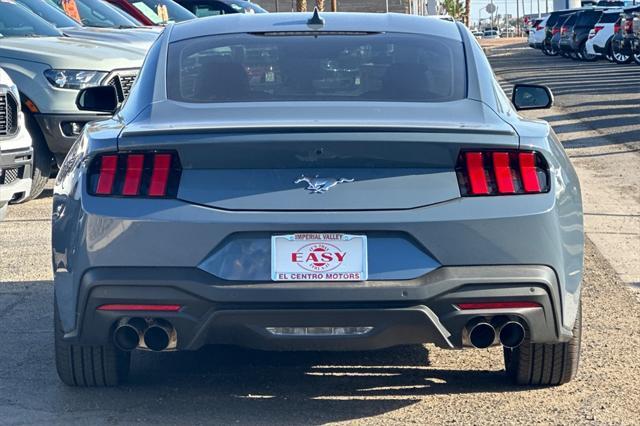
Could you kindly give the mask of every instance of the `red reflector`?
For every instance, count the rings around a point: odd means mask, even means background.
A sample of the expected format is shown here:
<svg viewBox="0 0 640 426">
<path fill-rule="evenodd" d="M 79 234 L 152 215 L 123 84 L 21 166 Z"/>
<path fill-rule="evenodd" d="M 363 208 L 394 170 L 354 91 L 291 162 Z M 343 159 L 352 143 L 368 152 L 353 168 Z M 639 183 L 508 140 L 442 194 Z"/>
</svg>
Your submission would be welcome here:
<svg viewBox="0 0 640 426">
<path fill-rule="evenodd" d="M 121 195 L 132 196 L 138 195 L 140 187 L 144 161 L 144 155 L 140 154 L 132 154 L 127 156 L 127 164 L 124 184 Z"/>
<path fill-rule="evenodd" d="M 99 176 L 96 190 L 96 194 L 105 195 L 111 194 L 116 173 L 117 169 L 118 155 L 106 155 L 101 157 L 101 162 Z"/>
<path fill-rule="evenodd" d="M 536 302 L 520 301 L 521 302 L 515 301 L 511 302 L 489 302 L 467 303 L 461 303 L 456 305 L 462 310 L 504 309 L 527 308 L 537 308 L 542 306 Z"/>
<path fill-rule="evenodd" d="M 525 153 L 519 153 L 519 163 L 522 180 L 523 188 L 525 192 L 541 192 L 540 184 L 537 173 L 535 154 L 531 152 L 527 152 Z"/>
<path fill-rule="evenodd" d="M 512 178 L 510 163 L 510 155 L 506 152 L 494 152 L 492 155 L 494 172 L 499 193 L 515 193 L 515 189 Z"/>
<path fill-rule="evenodd" d="M 98 307 L 97 310 L 108 311 L 155 311 L 176 312 L 181 309 L 181 305 L 156 305 L 134 304 L 106 304 Z"/>
<path fill-rule="evenodd" d="M 155 154 L 152 174 L 148 194 L 150 196 L 165 196 L 171 164 L 172 157 L 171 154 Z"/>
<path fill-rule="evenodd" d="M 489 192 L 484 167 L 483 154 L 480 152 L 466 152 L 466 165 L 469 181 L 471 194 L 488 194 Z"/>
</svg>

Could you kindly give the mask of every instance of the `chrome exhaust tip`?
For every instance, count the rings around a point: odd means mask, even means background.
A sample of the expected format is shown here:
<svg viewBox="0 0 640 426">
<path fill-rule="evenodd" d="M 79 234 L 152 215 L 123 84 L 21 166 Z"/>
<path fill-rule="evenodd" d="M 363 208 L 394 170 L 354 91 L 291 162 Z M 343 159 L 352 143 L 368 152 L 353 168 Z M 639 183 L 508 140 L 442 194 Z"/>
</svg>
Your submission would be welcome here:
<svg viewBox="0 0 640 426">
<path fill-rule="evenodd" d="M 145 347 L 153 351 L 163 351 L 169 349 L 175 349 L 177 341 L 177 334 L 173 326 L 169 322 L 162 320 L 153 320 L 144 333 L 143 338 L 143 342 Z"/>
<path fill-rule="evenodd" d="M 130 318 L 132 319 L 123 318 L 119 322 L 113 334 L 114 345 L 124 351 L 131 351 L 137 348 L 140 344 L 141 338 L 146 326 L 146 322 L 141 318 Z"/>
<path fill-rule="evenodd" d="M 464 329 L 463 338 L 467 344 L 475 348 L 482 349 L 490 347 L 496 340 L 496 330 L 490 323 L 480 319 L 471 320 Z"/>
<path fill-rule="evenodd" d="M 524 341 L 525 335 L 525 330 L 523 326 L 520 322 L 514 321 L 508 321 L 504 324 L 503 324 L 499 331 L 499 340 L 501 344 L 505 347 L 510 348 L 515 348 L 519 346 Z"/>
</svg>

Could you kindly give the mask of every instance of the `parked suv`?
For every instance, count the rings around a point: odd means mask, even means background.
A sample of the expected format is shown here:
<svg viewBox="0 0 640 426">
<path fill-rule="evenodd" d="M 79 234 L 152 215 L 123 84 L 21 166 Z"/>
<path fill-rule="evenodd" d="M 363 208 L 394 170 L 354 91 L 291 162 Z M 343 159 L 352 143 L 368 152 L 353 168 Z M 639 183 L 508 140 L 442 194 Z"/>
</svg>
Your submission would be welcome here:
<svg viewBox="0 0 640 426">
<path fill-rule="evenodd" d="M 559 33 L 561 24 L 566 20 L 567 16 L 571 11 L 565 10 L 560 11 L 555 11 L 550 13 L 545 25 L 545 37 L 542 43 L 542 49 L 543 53 L 550 56 L 554 56 L 558 55 L 559 51 L 558 47 L 553 45 L 552 40 L 555 35 L 559 40 Z"/>
<path fill-rule="evenodd" d="M 2 32 L 0 47 L 0 64 L 18 87 L 27 126 L 33 140 L 34 158 L 31 193 L 29 197 L 34 198 L 41 193 L 55 163 L 60 164 L 86 123 L 105 116 L 78 110 L 75 100 L 79 90 L 86 87 L 101 85 L 111 85 L 116 88 L 120 101 L 124 101 L 136 77 L 145 55 L 146 50 L 112 43 L 103 43 L 64 36 L 59 30 L 18 4 L 10 2 L 0 2 L 0 25 Z"/>
<path fill-rule="evenodd" d="M 568 15 L 566 20 L 562 24 L 560 28 L 560 35 L 558 41 L 558 46 L 560 50 L 560 55 L 568 57 L 575 57 L 575 53 L 572 48 L 571 43 L 571 35 L 573 31 L 573 27 L 577 20 L 578 14 L 579 13 L 575 12 Z"/>
<path fill-rule="evenodd" d="M 18 89 L 8 75 L 0 67 L 0 221 L 5 217 L 8 203 L 13 200 L 18 201 L 28 198 L 31 185 L 31 168 L 32 154 L 31 139 L 24 125 L 24 119 L 20 107 L 20 99 Z"/>
<path fill-rule="evenodd" d="M 576 21 L 569 33 L 569 46 L 574 55 L 581 60 L 590 61 L 597 60 L 597 56 L 589 53 L 586 48 L 586 44 L 590 32 L 598 21 L 603 13 L 603 10 L 593 9 L 587 9 L 576 13 Z"/>
<path fill-rule="evenodd" d="M 604 11 L 597 22 L 591 30 L 587 41 L 585 45 L 588 54 L 600 57 L 604 56 L 608 61 L 613 61 L 613 57 L 611 55 L 611 41 L 614 35 L 614 27 L 620 16 L 622 9 L 610 9 Z"/>
<path fill-rule="evenodd" d="M 528 43 L 531 48 L 541 49 L 543 42 L 545 38 L 545 27 L 548 17 L 544 17 L 542 18 L 536 19 L 532 22 L 532 26 L 529 31 L 528 38 Z"/>
</svg>

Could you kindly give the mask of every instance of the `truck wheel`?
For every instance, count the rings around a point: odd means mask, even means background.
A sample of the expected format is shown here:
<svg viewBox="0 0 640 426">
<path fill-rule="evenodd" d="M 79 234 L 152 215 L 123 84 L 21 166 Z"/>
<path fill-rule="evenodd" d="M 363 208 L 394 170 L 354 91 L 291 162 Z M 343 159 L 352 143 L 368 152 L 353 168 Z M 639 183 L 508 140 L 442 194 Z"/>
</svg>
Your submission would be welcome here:
<svg viewBox="0 0 640 426">
<path fill-rule="evenodd" d="M 51 174 L 53 160 L 53 156 L 48 147 L 41 131 L 37 123 L 31 114 L 25 113 L 25 119 L 28 130 L 31 136 L 33 144 L 33 168 L 31 190 L 29 196 L 16 202 L 19 204 L 37 198 L 43 191 Z"/>
<path fill-rule="evenodd" d="M 634 53 L 633 55 L 633 59 L 636 64 L 640 65 L 640 53 Z"/>
<path fill-rule="evenodd" d="M 82 387 L 107 387 L 116 386 L 127 378 L 129 372 L 130 353 L 118 350 L 113 344 L 98 346 L 84 346 L 71 344 L 63 340 L 63 333 L 56 307 L 54 303 L 55 351 L 55 357 L 58 376 L 67 386 Z"/>
<path fill-rule="evenodd" d="M 517 384 L 522 385 L 545 386 L 555 386 L 569 382 L 576 376 L 579 364 L 581 336 L 581 302 L 573 329 L 573 336 L 568 342 L 553 344 L 540 344 L 530 343 L 527 338 L 519 347 L 512 349 L 503 348 L 507 375 Z"/>
</svg>

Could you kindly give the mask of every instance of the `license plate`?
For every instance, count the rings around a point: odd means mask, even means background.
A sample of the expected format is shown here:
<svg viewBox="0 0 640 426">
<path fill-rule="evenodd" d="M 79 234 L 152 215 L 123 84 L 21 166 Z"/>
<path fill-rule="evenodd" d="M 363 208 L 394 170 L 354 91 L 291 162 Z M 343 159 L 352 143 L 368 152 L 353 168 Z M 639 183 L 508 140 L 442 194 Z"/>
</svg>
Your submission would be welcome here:
<svg viewBox="0 0 640 426">
<path fill-rule="evenodd" d="M 362 235 L 352 235 L 337 233 L 302 233 L 298 234 L 272 236 L 271 273 L 272 281 L 363 281 L 367 279 L 368 272 L 367 257 L 367 237 Z"/>
</svg>

